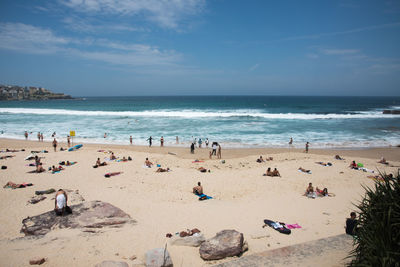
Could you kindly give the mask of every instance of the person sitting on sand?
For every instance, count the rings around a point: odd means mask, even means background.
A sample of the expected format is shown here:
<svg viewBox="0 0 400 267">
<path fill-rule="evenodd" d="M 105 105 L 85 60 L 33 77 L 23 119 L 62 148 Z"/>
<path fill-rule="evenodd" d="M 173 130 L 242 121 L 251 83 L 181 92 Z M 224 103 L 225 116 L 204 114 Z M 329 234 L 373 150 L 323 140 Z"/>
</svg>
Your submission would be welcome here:
<svg viewBox="0 0 400 267">
<path fill-rule="evenodd" d="M 101 166 L 105 166 L 108 164 L 106 162 L 102 162 L 101 164 L 100 158 L 98 158 L 94 166 L 92 167 L 96 168 Z"/>
<path fill-rule="evenodd" d="M 274 176 L 272 170 L 271 172 L 271 168 L 269 167 L 266 172 L 266 173 L 263 174 L 263 176 L 272 176 L 270 177 Z"/>
<path fill-rule="evenodd" d="M 39 165 L 36 165 L 36 172 L 39 173 L 46 171 L 45 170 L 42 165 L 42 163 L 39 163 Z"/>
<path fill-rule="evenodd" d="M 66 213 L 70 214 L 72 211 L 67 205 L 68 198 L 66 193 L 64 190 L 60 189 L 59 189 L 56 194 L 55 199 L 55 209 L 54 209 L 57 216 L 62 216 Z"/>
<path fill-rule="evenodd" d="M 388 163 L 384 157 L 381 157 L 381 160 L 377 162 L 379 163 L 387 165 L 389 164 L 389 161 Z"/>
<path fill-rule="evenodd" d="M 324 166 L 332 166 L 332 163 L 328 162 L 327 163 L 323 162 L 314 162 L 317 164 Z"/>
<path fill-rule="evenodd" d="M 149 158 L 146 158 L 145 162 L 145 166 L 149 168 L 152 168 L 150 167 L 154 164 L 147 159 Z"/>
<path fill-rule="evenodd" d="M 351 212 L 350 214 L 350 218 L 347 218 L 346 223 L 345 230 L 346 234 L 351 235 L 356 235 L 357 233 L 357 228 L 358 220 L 356 218 L 356 214 L 355 212 Z"/>
<path fill-rule="evenodd" d="M 127 162 L 128 160 L 124 155 L 121 161 L 123 162 Z"/>
<path fill-rule="evenodd" d="M 274 168 L 274 171 L 272 172 L 273 176 L 281 177 L 281 176 L 278 170 L 276 169 L 278 168 Z"/>
<path fill-rule="evenodd" d="M 357 165 L 355 161 L 351 161 L 353 162 L 348 166 L 352 169 L 358 169 Z"/>
<path fill-rule="evenodd" d="M 40 160 L 40 156 L 39 158 L 36 154 L 35 156 L 35 165 L 37 166 L 41 163 Z"/>
<path fill-rule="evenodd" d="M 163 169 L 164 168 L 159 168 L 155 171 L 158 172 L 168 172 L 171 170 L 169 168 Z"/>
<path fill-rule="evenodd" d="M 261 156 L 255 161 L 258 163 L 260 163 L 265 162 L 262 156 Z"/>
<path fill-rule="evenodd" d="M 112 151 L 110 158 L 110 160 L 116 160 L 117 159 L 113 152 Z"/>
<path fill-rule="evenodd" d="M 203 193 L 203 187 L 202 187 L 200 182 L 198 182 L 198 185 L 193 188 L 193 193 L 197 195 L 202 195 Z"/>
<path fill-rule="evenodd" d="M 335 155 L 335 159 L 339 160 L 343 160 L 345 159 L 339 156 L 340 155 Z"/>
<path fill-rule="evenodd" d="M 307 186 L 305 194 L 307 197 L 316 198 L 316 192 L 315 194 L 314 189 L 311 182 L 310 184 L 309 182 L 308 188 Z"/>
<path fill-rule="evenodd" d="M 298 170 L 299 170 L 306 173 L 311 173 L 311 170 L 308 170 L 301 167 L 299 167 Z"/>
</svg>

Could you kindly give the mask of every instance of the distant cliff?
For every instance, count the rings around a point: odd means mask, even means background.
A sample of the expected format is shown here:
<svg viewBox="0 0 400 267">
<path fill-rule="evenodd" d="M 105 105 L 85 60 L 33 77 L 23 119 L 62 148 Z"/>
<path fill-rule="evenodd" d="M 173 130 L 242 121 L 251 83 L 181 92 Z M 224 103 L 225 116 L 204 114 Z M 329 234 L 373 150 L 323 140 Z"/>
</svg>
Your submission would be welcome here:
<svg viewBox="0 0 400 267">
<path fill-rule="evenodd" d="M 17 100 L 39 100 L 62 99 L 72 99 L 71 95 L 66 95 L 62 93 L 54 93 L 44 88 L 40 87 L 25 87 L 10 85 L 0 85 L 0 101 Z"/>
</svg>

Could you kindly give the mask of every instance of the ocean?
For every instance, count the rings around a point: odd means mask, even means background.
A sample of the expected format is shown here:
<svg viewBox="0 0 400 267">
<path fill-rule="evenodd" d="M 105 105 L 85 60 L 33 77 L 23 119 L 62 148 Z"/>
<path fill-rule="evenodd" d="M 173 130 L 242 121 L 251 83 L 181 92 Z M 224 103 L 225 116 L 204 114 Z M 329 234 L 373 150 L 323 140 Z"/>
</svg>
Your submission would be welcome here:
<svg viewBox="0 0 400 267">
<path fill-rule="evenodd" d="M 383 109 L 400 109 L 400 97 L 321 97 L 299 96 L 159 96 L 155 97 L 88 97 L 80 99 L 66 100 L 0 102 L 0 138 L 24 139 L 24 131 L 31 132 L 29 140 L 37 140 L 37 132 L 43 132 L 44 140 L 52 140 L 51 135 L 55 131 L 58 141 L 64 141 L 71 130 L 76 132 L 75 143 L 129 144 L 129 136 L 133 136 L 133 145 L 146 145 L 148 136 L 154 137 L 153 145 L 160 145 L 159 140 L 162 135 L 167 146 L 189 146 L 193 138 L 220 142 L 224 148 L 255 147 L 288 147 L 289 138 L 293 138 L 293 146 L 301 149 L 308 140 L 311 148 L 355 148 L 392 146 L 400 144 L 400 115 L 390 115 L 382 114 Z M 176 144 L 176 137 L 178 135 L 180 143 Z"/>
</svg>

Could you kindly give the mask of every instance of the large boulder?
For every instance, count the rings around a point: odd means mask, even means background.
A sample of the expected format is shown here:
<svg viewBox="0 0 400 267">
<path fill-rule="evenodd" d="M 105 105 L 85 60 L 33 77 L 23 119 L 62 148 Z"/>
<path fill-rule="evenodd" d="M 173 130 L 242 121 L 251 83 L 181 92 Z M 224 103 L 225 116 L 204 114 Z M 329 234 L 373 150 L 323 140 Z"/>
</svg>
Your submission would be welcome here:
<svg viewBox="0 0 400 267">
<path fill-rule="evenodd" d="M 244 239 L 243 234 L 238 232 L 235 230 L 224 230 L 217 233 L 216 236 L 202 243 L 199 250 L 201 258 L 205 260 L 217 260 L 222 259 L 228 257 L 237 256 L 241 254 L 245 250 L 244 245 Z"/>
<path fill-rule="evenodd" d="M 129 267 L 129 266 L 126 262 L 118 261 L 103 261 L 103 262 L 96 264 L 95 267 Z"/>
<path fill-rule="evenodd" d="M 157 249 L 153 249 L 146 252 L 146 267 L 173 267 L 173 264 L 169 254 L 166 248 L 155 248 Z"/>
<path fill-rule="evenodd" d="M 178 236 L 173 237 L 170 242 L 172 246 L 173 245 L 182 246 L 186 246 L 199 247 L 205 240 L 205 238 L 203 234 L 199 233 L 196 233 L 191 236 L 182 237 Z"/>
<path fill-rule="evenodd" d="M 72 214 L 61 216 L 56 216 L 55 211 L 50 211 L 36 216 L 23 218 L 21 232 L 27 236 L 32 235 L 36 236 L 45 235 L 53 229 L 60 228 L 80 228 L 84 229 L 91 228 L 101 228 L 106 226 L 113 227 L 120 227 L 127 223 L 135 223 L 136 221 L 131 219 L 131 217 L 120 209 L 108 203 L 97 201 L 91 201 L 71 206 Z"/>
</svg>

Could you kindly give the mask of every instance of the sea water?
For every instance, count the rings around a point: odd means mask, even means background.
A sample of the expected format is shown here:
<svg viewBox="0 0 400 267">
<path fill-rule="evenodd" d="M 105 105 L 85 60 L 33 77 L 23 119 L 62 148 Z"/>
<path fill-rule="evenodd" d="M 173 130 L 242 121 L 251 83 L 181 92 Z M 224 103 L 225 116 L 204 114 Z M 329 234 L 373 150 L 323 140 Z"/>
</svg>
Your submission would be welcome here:
<svg viewBox="0 0 400 267">
<path fill-rule="evenodd" d="M 288 147 L 289 138 L 293 138 L 293 147 L 304 147 L 305 142 L 311 142 L 311 147 L 326 148 L 380 147 L 400 144 L 400 115 L 390 115 L 382 114 L 383 109 L 400 109 L 400 97 L 344 97 L 246 96 L 159 96 L 157 97 L 89 97 L 70 100 L 24 101 L 0 102 L 0 138 L 24 139 L 24 131 L 31 133 L 29 140 L 36 140 L 37 132 L 42 132 L 46 140 L 52 140 L 51 136 L 54 131 L 59 141 L 64 141 L 71 130 L 75 131 L 74 143 L 95 143 L 129 144 L 129 136 L 133 137 L 133 144 L 146 146 L 149 135 L 154 138 L 153 145 L 159 145 L 160 136 L 164 137 L 165 145 L 189 146 L 193 138 L 202 139 L 208 138 L 210 142 L 217 141 L 225 147 Z M 176 145 L 176 136 L 180 138 Z"/>
</svg>

